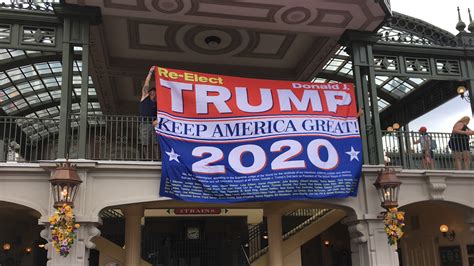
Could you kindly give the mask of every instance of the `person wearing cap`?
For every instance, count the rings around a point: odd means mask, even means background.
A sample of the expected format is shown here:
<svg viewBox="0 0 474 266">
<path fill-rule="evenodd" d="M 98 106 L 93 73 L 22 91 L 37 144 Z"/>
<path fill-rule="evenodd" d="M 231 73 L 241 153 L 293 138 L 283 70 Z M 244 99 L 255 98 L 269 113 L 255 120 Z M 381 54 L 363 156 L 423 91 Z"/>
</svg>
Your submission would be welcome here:
<svg viewBox="0 0 474 266">
<path fill-rule="evenodd" d="M 470 121 L 470 116 L 465 116 L 458 120 L 453 127 L 452 133 L 448 145 L 453 152 L 456 170 L 460 170 L 464 169 L 466 170 L 470 169 L 471 158 L 470 145 L 470 135 L 474 135 L 474 131 L 470 130 L 467 126 Z"/>
<path fill-rule="evenodd" d="M 420 137 L 418 140 L 413 143 L 416 144 L 421 144 L 422 160 L 422 167 L 426 169 L 433 169 L 434 167 L 434 155 L 433 151 L 436 147 L 433 147 L 433 142 L 431 137 L 427 132 L 427 128 L 423 126 L 419 128 Z"/>
<path fill-rule="evenodd" d="M 152 66 L 149 71 L 144 83 L 142 90 L 140 104 L 140 115 L 142 119 L 142 122 L 140 126 L 140 138 L 144 153 L 144 156 L 151 158 L 154 149 L 152 145 L 157 142 L 154 139 L 156 134 L 155 133 L 154 128 L 157 122 L 157 111 L 156 94 L 156 90 L 154 87 L 150 87 L 150 82 L 155 68 L 156 67 Z"/>
</svg>

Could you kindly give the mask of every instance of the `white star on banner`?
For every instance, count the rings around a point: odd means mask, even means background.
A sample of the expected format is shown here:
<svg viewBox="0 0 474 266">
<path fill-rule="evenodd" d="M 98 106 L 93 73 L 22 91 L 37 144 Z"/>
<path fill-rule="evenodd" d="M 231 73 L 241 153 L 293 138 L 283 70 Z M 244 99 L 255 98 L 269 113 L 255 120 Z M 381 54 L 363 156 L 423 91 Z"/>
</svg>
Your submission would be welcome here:
<svg viewBox="0 0 474 266">
<path fill-rule="evenodd" d="M 175 152 L 173 148 L 172 148 L 170 152 L 166 152 L 166 153 L 169 157 L 169 161 L 173 161 L 173 160 L 179 163 L 180 163 L 179 159 L 178 158 L 180 155 L 176 153 Z"/>
<path fill-rule="evenodd" d="M 350 156 L 350 161 L 353 161 L 351 160 L 356 159 L 358 161 L 359 161 L 358 154 L 361 152 L 359 151 L 354 150 L 353 146 L 351 146 L 351 150 L 347 152 L 344 152 Z"/>
</svg>

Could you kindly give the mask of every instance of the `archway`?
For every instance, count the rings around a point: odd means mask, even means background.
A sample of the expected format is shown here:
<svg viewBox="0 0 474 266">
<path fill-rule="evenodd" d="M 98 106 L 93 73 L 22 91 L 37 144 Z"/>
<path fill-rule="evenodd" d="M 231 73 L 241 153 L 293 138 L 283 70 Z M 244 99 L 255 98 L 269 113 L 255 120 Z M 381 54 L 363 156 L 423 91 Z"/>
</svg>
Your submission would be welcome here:
<svg viewBox="0 0 474 266">
<path fill-rule="evenodd" d="M 1 247 L 0 256 L 0 265 L 12 265 L 37 266 L 46 265 L 47 255 L 44 245 L 46 241 L 40 238 L 40 231 L 45 228 L 37 224 L 40 213 L 30 208 L 20 205 L 12 203 L 0 201 L 0 243 Z"/>
<path fill-rule="evenodd" d="M 406 224 L 404 237 L 400 241 L 401 256 L 400 265 L 406 266 L 417 265 L 473 265 L 474 261 L 474 233 L 469 229 L 472 228 L 473 209 L 466 206 L 455 203 L 443 201 L 425 201 L 413 203 L 402 207 L 399 209 L 406 212 L 405 221 Z M 448 232 L 443 234 L 440 230 L 440 225 L 446 225 L 448 228 Z M 467 223 L 471 220 L 471 224 Z"/>
<path fill-rule="evenodd" d="M 144 203 L 136 203 L 132 206 L 140 206 L 141 223 L 137 220 L 141 238 L 141 261 L 147 265 L 180 265 L 184 263 L 195 265 L 264 265 L 268 259 L 268 245 L 271 235 L 268 225 L 268 214 L 278 212 L 281 218 L 283 246 L 282 255 L 287 265 L 308 265 L 325 257 L 324 262 L 328 265 L 346 265 L 350 259 L 349 227 L 341 222 L 344 217 L 354 215 L 354 209 L 346 202 L 314 201 L 284 201 L 273 204 L 262 202 L 218 205 L 171 201 L 155 201 Z M 126 239 L 127 229 L 126 221 L 128 205 L 120 205 L 103 209 L 99 214 L 103 223 L 100 228 L 101 236 L 94 239 L 99 254 L 97 259 L 102 262 L 121 262 L 127 251 Z M 307 257 L 315 252 L 314 248 L 321 251 L 318 258 Z M 324 245 L 325 240 L 329 240 L 330 244 Z"/>
</svg>

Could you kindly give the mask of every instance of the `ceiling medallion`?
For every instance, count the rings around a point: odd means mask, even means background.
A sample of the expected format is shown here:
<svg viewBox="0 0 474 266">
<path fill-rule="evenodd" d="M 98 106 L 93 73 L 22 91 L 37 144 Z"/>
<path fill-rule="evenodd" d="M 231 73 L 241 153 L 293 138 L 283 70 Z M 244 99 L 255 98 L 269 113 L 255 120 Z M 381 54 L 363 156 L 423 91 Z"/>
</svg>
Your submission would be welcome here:
<svg viewBox="0 0 474 266">
<path fill-rule="evenodd" d="M 240 46 L 242 38 L 241 34 L 237 30 L 231 29 L 223 29 L 209 28 L 201 26 L 197 26 L 190 29 L 185 33 L 184 42 L 191 50 L 200 54 L 215 55 L 220 55 L 230 53 L 236 50 Z"/>
</svg>

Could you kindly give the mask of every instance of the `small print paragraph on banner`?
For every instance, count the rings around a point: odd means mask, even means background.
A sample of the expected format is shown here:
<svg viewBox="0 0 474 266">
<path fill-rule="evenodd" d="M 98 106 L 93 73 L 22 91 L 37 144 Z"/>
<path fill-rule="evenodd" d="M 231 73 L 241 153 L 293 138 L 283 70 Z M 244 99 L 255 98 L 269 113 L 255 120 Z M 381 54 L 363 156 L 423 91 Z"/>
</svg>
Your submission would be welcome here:
<svg viewBox="0 0 474 266">
<path fill-rule="evenodd" d="M 155 67 L 157 102 L 157 123 L 155 128 L 162 153 L 162 175 L 159 195 L 181 200 L 201 202 L 236 202 L 330 198 L 356 196 L 362 165 L 362 151 L 353 85 L 342 83 L 323 83 L 254 79 Z"/>
</svg>

